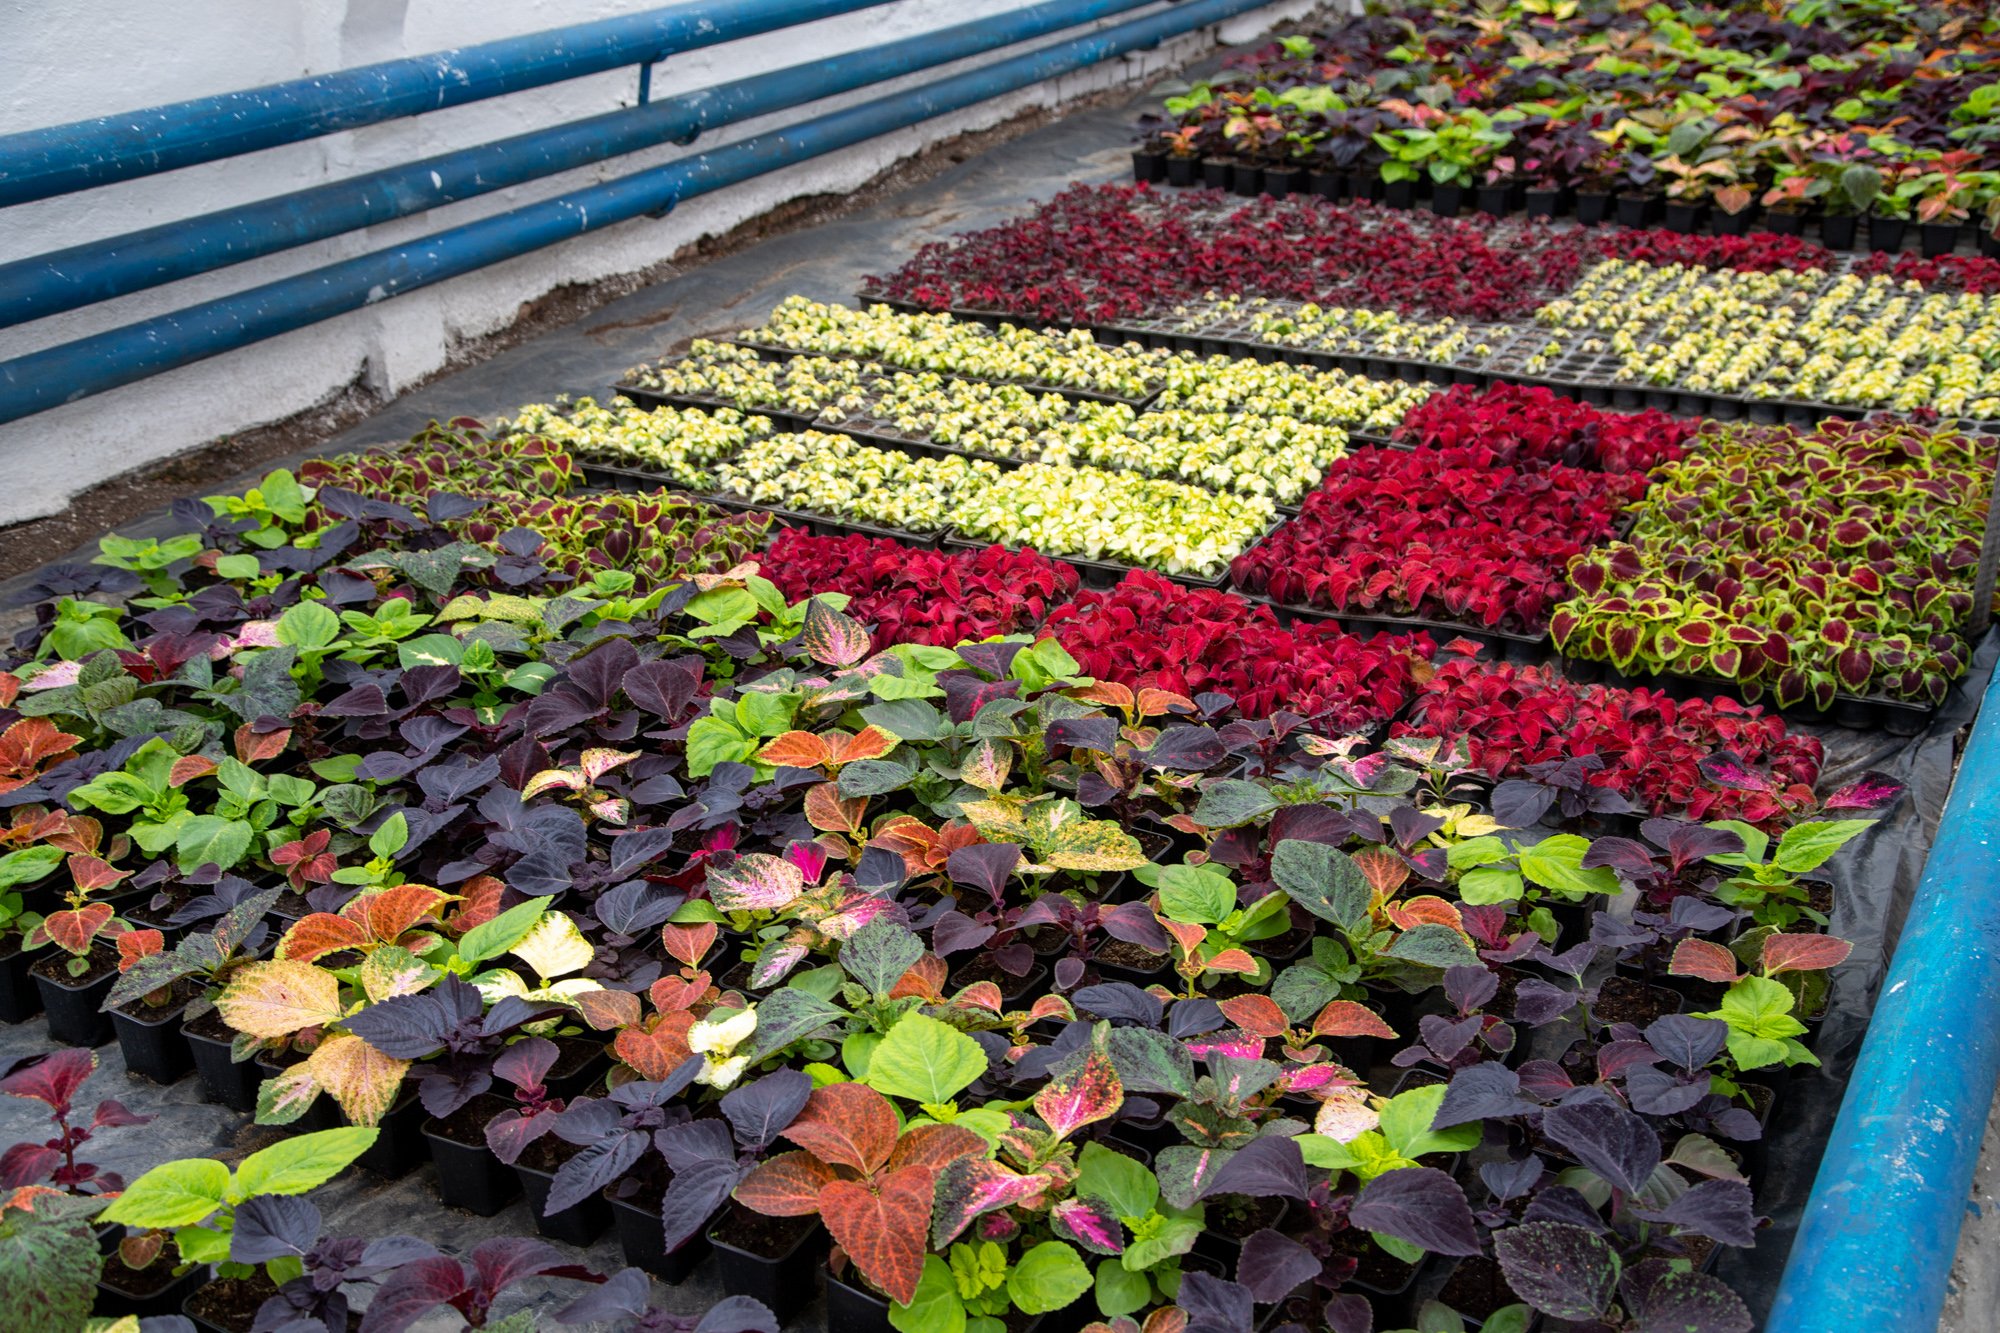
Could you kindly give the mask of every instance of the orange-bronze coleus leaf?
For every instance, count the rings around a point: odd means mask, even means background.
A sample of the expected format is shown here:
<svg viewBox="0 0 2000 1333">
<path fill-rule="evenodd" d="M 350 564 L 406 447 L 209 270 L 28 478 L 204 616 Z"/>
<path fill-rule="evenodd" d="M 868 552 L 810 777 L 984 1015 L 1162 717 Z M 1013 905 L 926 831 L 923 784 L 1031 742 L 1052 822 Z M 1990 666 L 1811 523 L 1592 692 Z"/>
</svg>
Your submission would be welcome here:
<svg viewBox="0 0 2000 1333">
<path fill-rule="evenodd" d="M 734 1198 L 751 1211 L 770 1216 L 804 1216 L 818 1213 L 821 1190 L 840 1179 L 833 1168 L 806 1151 L 793 1151 L 776 1154 L 762 1162 L 743 1178 L 734 1189 Z"/>
<path fill-rule="evenodd" d="M 1328 1003 L 1313 1020 L 1312 1031 L 1315 1035 L 1327 1037 L 1374 1037 L 1393 1039 L 1399 1035 L 1376 1012 L 1363 1004 L 1348 1000 L 1335 1000 Z"/>
<path fill-rule="evenodd" d="M 770 741 L 758 753 L 757 758 L 776 767 L 817 769 L 832 763 L 832 752 L 823 737 L 807 731 L 793 730 L 782 734 Z"/>
<path fill-rule="evenodd" d="M 1219 1001 L 1218 1006 L 1229 1021 L 1249 1035 L 1261 1038 L 1274 1038 L 1286 1032 L 1289 1026 L 1281 1009 L 1270 997 L 1260 994 L 1250 994 Z"/>
<path fill-rule="evenodd" d="M 850 1167 L 864 1175 L 873 1175 L 887 1162 L 896 1144 L 899 1127 L 894 1109 L 885 1095 L 859 1083 L 840 1083 L 814 1089 L 805 1106 L 782 1135 L 831 1165 Z"/>
<path fill-rule="evenodd" d="M 1690 938 L 1680 942 L 1674 951 L 1669 970 L 1674 975 L 1693 977 L 1726 985 L 1731 984 L 1738 979 L 1737 958 L 1727 947 L 1705 940 Z"/>
<path fill-rule="evenodd" d="M 931 1167 L 914 1165 L 888 1172 L 874 1182 L 833 1181 L 819 1193 L 819 1212 L 834 1241 L 841 1246 L 858 1269 L 900 1306 L 910 1304 L 923 1269 L 932 1212 L 934 1176 Z"/>
</svg>

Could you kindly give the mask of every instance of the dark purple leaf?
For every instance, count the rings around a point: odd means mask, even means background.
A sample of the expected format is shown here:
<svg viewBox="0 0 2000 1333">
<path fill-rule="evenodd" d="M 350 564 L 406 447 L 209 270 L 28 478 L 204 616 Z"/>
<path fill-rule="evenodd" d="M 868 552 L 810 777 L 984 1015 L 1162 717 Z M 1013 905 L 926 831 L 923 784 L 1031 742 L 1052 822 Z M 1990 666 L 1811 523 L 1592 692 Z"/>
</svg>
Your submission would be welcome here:
<svg viewBox="0 0 2000 1333">
<path fill-rule="evenodd" d="M 555 1247 L 540 1239 L 519 1237 L 497 1237 L 480 1242 L 471 1253 L 471 1263 L 476 1283 L 475 1290 L 489 1301 L 514 1283 L 534 1276 L 549 1275 L 597 1280 L 599 1276 L 584 1266 L 571 1263 Z"/>
<path fill-rule="evenodd" d="M 484 1004 L 477 989 L 455 977 L 447 976 L 435 988 L 418 994 L 394 997 L 368 1006 L 342 1021 L 347 1030 L 390 1059 L 417 1060 L 437 1053 L 463 1025 L 480 1021 Z"/>
<path fill-rule="evenodd" d="M 1080 988 L 1072 997 L 1072 1002 L 1077 1011 L 1120 1024 L 1132 1024 L 1155 1029 L 1159 1028 L 1164 1012 L 1162 1002 L 1155 996 L 1127 982 L 1107 982 Z"/>
<path fill-rule="evenodd" d="M 1309 1187 L 1301 1151 L 1295 1139 L 1268 1134 L 1254 1140 L 1230 1156 L 1197 1194 L 1198 1199 L 1220 1194 L 1306 1199 Z"/>
<path fill-rule="evenodd" d="M 1614 1040 L 1600 1047 L 1597 1052 L 1597 1069 L 1600 1080 L 1614 1080 L 1625 1076 L 1636 1066 L 1657 1064 L 1660 1057 L 1647 1042 L 1636 1040 Z"/>
<path fill-rule="evenodd" d="M 1168 954 L 1172 946 L 1171 939 L 1149 907 L 1143 902 L 1135 901 L 1119 904 L 1103 912 L 1100 922 L 1105 932 L 1113 938 L 1162 955 Z"/>
<path fill-rule="evenodd" d="M 1225 746 L 1215 731 L 1203 725 L 1183 725 L 1171 727 L 1161 732 L 1154 744 L 1143 755 L 1146 766 L 1174 772 L 1189 773 L 1206 771 L 1222 761 L 1226 754 Z"/>
<path fill-rule="evenodd" d="M 1654 856 L 1645 846 L 1632 840 L 1619 837 L 1601 837 L 1592 841 L 1580 864 L 1585 869 L 1604 867 L 1611 868 L 1634 880 L 1650 879 L 1656 872 Z"/>
<path fill-rule="evenodd" d="M 1083 959 L 1073 956 L 1066 956 L 1057 961 L 1054 970 L 1054 988 L 1059 991 L 1066 991 L 1076 986 L 1083 978 L 1086 966 Z"/>
<path fill-rule="evenodd" d="M 1659 1136 L 1638 1115 L 1609 1102 L 1572 1102 L 1551 1109 L 1543 1115 L 1542 1130 L 1552 1143 L 1568 1150 L 1580 1163 L 1617 1188 L 1634 1195 L 1643 1188 L 1661 1159 Z"/>
<path fill-rule="evenodd" d="M 589 1198 L 627 1174 L 645 1153 L 650 1141 L 649 1136 L 638 1132 L 621 1131 L 589 1144 L 558 1168 L 545 1203 L 543 1217 L 551 1217 Z M 557 1127 L 567 1137 L 568 1124 Z"/>
<path fill-rule="evenodd" d="M 1626 1303 L 1635 1321 L 1635 1333 L 1750 1333 L 1756 1322 L 1740 1298 L 1719 1280 L 1706 1274 L 1676 1270 L 1667 1259 L 1650 1259 L 1636 1265 L 1626 1273 L 1622 1288 Z"/>
<path fill-rule="evenodd" d="M 233 1263 L 260 1264 L 286 1256 L 302 1256 L 319 1241 L 322 1222 L 319 1209 L 302 1197 L 265 1195 L 252 1198 L 236 1206 L 229 1244 L 229 1257 Z"/>
<path fill-rule="evenodd" d="M 802 1110 L 812 1090 L 812 1077 L 799 1070 L 781 1069 L 733 1090 L 721 1099 L 721 1108 L 740 1141 L 749 1148 L 760 1152 L 774 1142 L 780 1131 L 789 1126 Z"/>
<path fill-rule="evenodd" d="M 932 951 L 941 958 L 980 947 L 995 934 L 995 927 L 977 922 L 959 911 L 951 910 L 939 916 L 932 929 Z"/>
<path fill-rule="evenodd" d="M 365 1333 L 403 1333 L 431 1310 L 464 1294 L 468 1290 L 467 1274 L 458 1260 L 442 1256 L 415 1260 L 399 1268 L 382 1279 L 374 1293 L 362 1324 Z"/>
<path fill-rule="evenodd" d="M 1254 1324 L 1254 1298 L 1248 1290 L 1239 1284 L 1219 1279 L 1198 1271 L 1190 1271 L 1183 1276 L 1177 1300 L 1188 1319 L 1185 1333 L 1241 1333 Z"/>
<path fill-rule="evenodd" d="M 1451 1256 L 1475 1256 L 1482 1253 L 1476 1223 L 1461 1187 L 1445 1172 L 1429 1167 L 1408 1167 L 1387 1172 L 1365 1185 L 1349 1213 L 1352 1225 L 1414 1244 L 1430 1252 Z"/>
<path fill-rule="evenodd" d="M 1489 1061 L 1463 1068 L 1454 1073 L 1433 1121 L 1433 1128 L 1440 1130 L 1487 1119 L 1505 1119 L 1538 1109 L 1535 1103 L 1520 1096 L 1521 1080 L 1515 1072 L 1499 1062 Z"/>
<path fill-rule="evenodd" d="M 1627 1074 L 1625 1083 L 1628 1099 L 1635 1110 L 1647 1116 L 1671 1116 L 1681 1114 L 1693 1108 L 1708 1094 L 1710 1083 L 1709 1075 L 1702 1074 L 1693 1081 L 1684 1083 L 1664 1071 L 1640 1065 Z"/>
<path fill-rule="evenodd" d="M 960 657 L 971 666 L 996 677 L 1008 677 L 1012 661 L 1023 645 L 1018 642 L 1008 642 L 963 644 L 958 651 Z"/>
<path fill-rule="evenodd" d="M 699 689 L 705 665 L 700 657 L 690 655 L 669 660 L 642 663 L 627 671 L 622 683 L 625 694 L 635 705 L 669 722 L 679 722 L 689 709 Z"/>
<path fill-rule="evenodd" d="M 1538 1027 L 1562 1017 L 1575 1007 L 1579 995 L 1574 991 L 1563 989 L 1539 978 L 1527 978 L 1518 983 L 1515 993 L 1513 1016 L 1515 1020 L 1531 1027 Z"/>
<path fill-rule="evenodd" d="M 1549 1060 L 1527 1060 L 1518 1069 L 1522 1091 L 1540 1102 L 1557 1102 L 1575 1086 L 1568 1074 L 1559 1064 Z"/>
<path fill-rule="evenodd" d="M 1408 805 L 1398 805 L 1390 811 L 1390 829 L 1397 846 L 1405 848 L 1412 847 L 1443 827 L 1446 819 L 1441 815 L 1423 813 Z"/>
<path fill-rule="evenodd" d="M 1523 1222 L 1555 1222 L 1608 1234 L 1609 1229 L 1589 1202 L 1579 1191 L 1569 1186 L 1551 1185 L 1534 1196 L 1523 1214 Z"/>
<path fill-rule="evenodd" d="M 1183 1040 L 1213 1032 L 1226 1026 L 1228 1021 L 1215 1002 L 1205 997 L 1177 1000 L 1168 1014 L 1168 1035 Z"/>
<path fill-rule="evenodd" d="M 659 827 L 649 827 L 616 834 L 610 840 L 610 869 L 612 875 L 621 878 L 633 874 L 673 849 L 677 836 L 675 831 Z"/>
<path fill-rule="evenodd" d="M 947 860 L 947 875 L 954 884 L 971 884 L 996 900 L 1002 897 L 1009 878 L 1020 861 L 1020 847 L 1012 843 L 982 843 L 952 851 Z"/>
<path fill-rule="evenodd" d="M 1727 1023 L 1718 1019 L 1703 1019 L 1684 1014 L 1670 1014 L 1655 1020 L 1644 1029 L 1647 1042 L 1666 1061 L 1686 1070 L 1701 1069 L 1720 1052 L 1728 1035 Z"/>
<path fill-rule="evenodd" d="M 1535 1309 L 1557 1318 L 1580 1321 L 1595 1318 L 1611 1304 L 1621 1267 L 1616 1254 L 1607 1243 L 1591 1231 L 1561 1223 L 1534 1222 L 1500 1231 L 1494 1237 L 1495 1253 L 1509 1286 Z"/>
<path fill-rule="evenodd" d="M 1418 1022 L 1424 1044 L 1438 1059 L 1448 1062 L 1463 1052 L 1478 1035 L 1485 1021 L 1477 1014 L 1466 1018 L 1454 1020 L 1438 1015 L 1423 1015 Z"/>
<path fill-rule="evenodd" d="M 1507 827 L 1528 830 L 1536 826 L 1554 804 L 1556 794 L 1554 790 L 1539 783 L 1516 779 L 1498 783 L 1491 792 L 1490 803 L 1494 818 Z"/>
<path fill-rule="evenodd" d="M 1539 1184 L 1547 1169 L 1541 1158 L 1531 1155 L 1524 1158 L 1484 1163 L 1479 1168 L 1479 1177 L 1497 1201 L 1505 1202 L 1528 1195 Z"/>
<path fill-rule="evenodd" d="M 1680 1232 L 1693 1232 L 1729 1246 L 1748 1247 L 1755 1245 L 1756 1219 L 1751 1191 L 1746 1183 L 1712 1178 L 1696 1184 L 1659 1212 L 1646 1211 L 1642 1215 L 1649 1220 L 1670 1223 Z"/>
<path fill-rule="evenodd" d="M 1469 1014 L 1484 1007 L 1497 994 L 1500 978 L 1488 968 L 1471 966 L 1456 966 L 1446 970 L 1443 980 L 1446 995 L 1456 1011 L 1462 1014 Z"/>
<path fill-rule="evenodd" d="M 1250 1292 L 1257 1303 L 1271 1304 L 1281 1300 L 1300 1285 L 1317 1277 L 1321 1267 L 1319 1259 L 1301 1243 L 1267 1227 L 1251 1235 L 1242 1244 L 1237 1270 L 1237 1281 Z"/>
<path fill-rule="evenodd" d="M 674 1251 L 703 1229 L 726 1202 L 744 1171 L 733 1157 L 720 1160 L 701 1160 L 677 1169 L 662 1201 L 661 1218 L 664 1230 L 663 1243 L 667 1252 Z"/>
<path fill-rule="evenodd" d="M 1118 725 L 1115 719 L 1104 716 L 1087 716 L 1064 719 L 1056 722 L 1047 729 L 1046 742 L 1050 747 L 1061 746 L 1094 751 L 1108 754 L 1116 748 L 1118 737 Z"/>
</svg>

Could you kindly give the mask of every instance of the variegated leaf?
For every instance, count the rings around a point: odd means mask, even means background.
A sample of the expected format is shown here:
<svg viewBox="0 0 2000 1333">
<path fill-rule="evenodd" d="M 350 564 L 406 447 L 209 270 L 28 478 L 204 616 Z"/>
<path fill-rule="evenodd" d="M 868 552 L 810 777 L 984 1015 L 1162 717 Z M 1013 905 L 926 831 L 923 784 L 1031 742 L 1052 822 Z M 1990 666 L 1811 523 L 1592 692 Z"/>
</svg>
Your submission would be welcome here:
<svg viewBox="0 0 2000 1333">
<path fill-rule="evenodd" d="M 321 1089 L 334 1098 L 351 1123 L 357 1126 L 376 1126 L 394 1103 L 411 1062 L 384 1056 L 360 1038 L 342 1032 L 327 1039 L 308 1057 L 305 1066 Z"/>
<path fill-rule="evenodd" d="M 726 867 L 710 866 L 707 872 L 707 884 L 711 900 L 718 909 L 726 912 L 747 911 L 773 911 L 789 905 L 803 893 L 805 878 L 797 866 L 781 858 L 763 853 L 746 853 Z"/>
<path fill-rule="evenodd" d="M 283 1037 L 306 1028 L 324 1025 L 338 1020 L 343 1013 L 335 977 L 305 963 L 277 960 L 253 963 L 239 971 L 215 1001 L 223 1019 L 234 1031 L 262 1039 Z"/>
</svg>

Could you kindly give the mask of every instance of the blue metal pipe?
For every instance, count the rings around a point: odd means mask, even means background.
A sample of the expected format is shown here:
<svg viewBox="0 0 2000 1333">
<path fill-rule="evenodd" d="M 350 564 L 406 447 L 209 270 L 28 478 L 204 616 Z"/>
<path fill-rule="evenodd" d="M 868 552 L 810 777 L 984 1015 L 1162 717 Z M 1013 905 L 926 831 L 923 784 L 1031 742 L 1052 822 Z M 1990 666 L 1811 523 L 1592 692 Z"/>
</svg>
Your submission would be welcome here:
<svg viewBox="0 0 2000 1333">
<path fill-rule="evenodd" d="M 0 422 L 10 421 L 299 328 L 623 221 L 665 211 L 681 201 L 920 122 L 1261 7 L 1269 0 L 1189 0 L 1168 11 L 1124 23 L 678 161 L 185 309 L 0 363 Z"/>
<path fill-rule="evenodd" d="M 2000 682 L 1985 694 L 1913 902 L 1791 1250 L 1767 1327 L 1787 1333 L 1936 1333 L 2000 1063 L 2000 916 L 1993 911 L 1993 886 L 2000 877 Z"/>
<path fill-rule="evenodd" d="M 26 202 L 582 77 L 886 3 L 882 0 L 693 0 L 687 3 L 240 91 L 0 137 L 0 206 Z"/>
<path fill-rule="evenodd" d="M 1154 0 L 1050 0 L 1044 3 L 890 43 L 367 173 L 361 176 L 0 265 L 0 328 L 20 324 L 663 143 L 691 142 L 699 133 L 1017 43 L 1149 4 Z"/>
</svg>

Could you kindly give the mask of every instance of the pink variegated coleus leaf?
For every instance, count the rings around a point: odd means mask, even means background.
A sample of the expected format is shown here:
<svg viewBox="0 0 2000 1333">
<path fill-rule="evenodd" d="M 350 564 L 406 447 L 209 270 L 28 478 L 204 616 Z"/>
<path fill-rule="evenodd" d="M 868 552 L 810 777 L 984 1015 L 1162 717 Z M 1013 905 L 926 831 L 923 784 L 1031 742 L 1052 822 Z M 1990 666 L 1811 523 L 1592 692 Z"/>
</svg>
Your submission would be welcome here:
<svg viewBox="0 0 2000 1333">
<path fill-rule="evenodd" d="M 1095 1198 L 1073 1198 L 1056 1204 L 1049 1211 L 1050 1226 L 1058 1237 L 1071 1241 L 1087 1251 L 1108 1256 L 1122 1254 L 1125 1248 L 1122 1224 L 1107 1202 Z"/>
<path fill-rule="evenodd" d="M 788 906 L 802 894 L 806 881 L 798 866 L 790 861 L 763 853 L 746 853 L 726 867 L 711 864 L 707 871 L 707 883 L 711 900 L 720 911 L 772 911 Z"/>
<path fill-rule="evenodd" d="M 1072 1056 L 1034 1097 L 1032 1106 L 1057 1139 L 1064 1139 L 1082 1126 L 1109 1118 L 1117 1112 L 1124 1100 L 1122 1084 L 1100 1036 L 1099 1042 L 1079 1059 Z"/>
<path fill-rule="evenodd" d="M 1036 1200 L 1053 1182 L 1045 1173 L 1021 1174 L 987 1158 L 963 1157 L 948 1163 L 937 1178 L 932 1235 L 933 1248 L 941 1250 L 959 1237 L 973 1220 L 999 1209 Z"/>
</svg>

